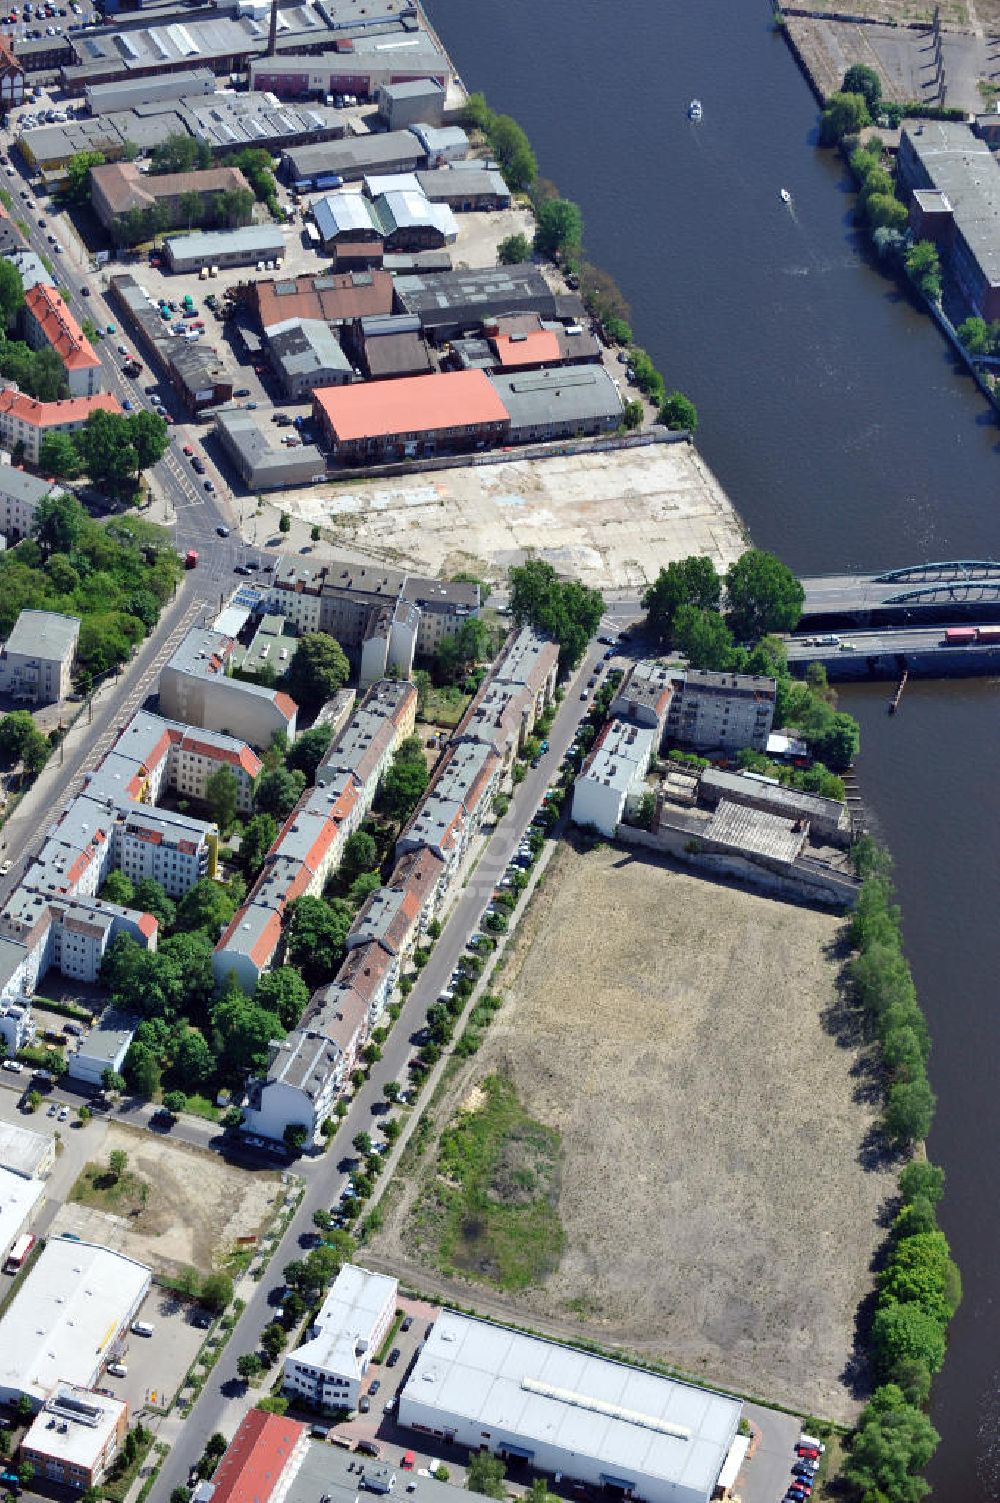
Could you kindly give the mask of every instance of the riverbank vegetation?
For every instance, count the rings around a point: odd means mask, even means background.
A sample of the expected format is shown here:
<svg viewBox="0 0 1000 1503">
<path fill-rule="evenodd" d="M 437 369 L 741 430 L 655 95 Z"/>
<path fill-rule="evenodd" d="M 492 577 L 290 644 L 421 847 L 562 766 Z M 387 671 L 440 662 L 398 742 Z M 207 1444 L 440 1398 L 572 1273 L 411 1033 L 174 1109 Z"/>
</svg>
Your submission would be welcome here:
<svg viewBox="0 0 1000 1503">
<path fill-rule="evenodd" d="M 634 343 L 628 304 L 611 275 L 585 260 L 583 241 L 583 215 L 578 205 L 562 197 L 554 183 L 538 175 L 537 160 L 524 129 L 510 117 L 494 111 L 481 93 L 469 94 L 463 113 L 463 124 L 482 135 L 511 190 L 526 194 L 535 213 L 536 228 L 533 243 L 520 233 L 506 238 L 498 248 L 499 264 L 512 265 L 528 261 L 533 252 L 550 260 L 565 273 L 569 287 L 578 289 L 589 314 L 600 323 L 608 340 L 627 350 L 630 379 L 656 411 L 658 421 L 674 431 L 695 432 L 698 414 L 692 401 L 679 391 L 667 392 L 666 381 L 647 352 Z M 622 420 L 625 428 L 638 427 L 633 403 Z"/>
<path fill-rule="evenodd" d="M 944 1363 L 948 1325 L 961 1300 L 961 1280 L 935 1212 L 944 1188 L 944 1173 L 925 1158 L 919 1148 L 931 1128 L 935 1099 L 925 1071 L 931 1041 L 902 948 L 899 907 L 895 904 L 888 855 L 866 837 L 855 847 L 855 863 L 864 882 L 849 930 L 855 953 L 845 970 L 848 982 L 879 1042 L 886 1074 L 884 1129 L 894 1149 L 918 1150 L 899 1174 L 900 1207 L 892 1223 L 885 1261 L 879 1277 L 869 1336 L 871 1360 L 877 1385 L 852 1437 L 844 1474 L 864 1499 L 878 1498 L 890 1503 L 918 1503 L 930 1490 L 922 1474 L 939 1440 L 925 1412 L 934 1375 Z"/>
</svg>

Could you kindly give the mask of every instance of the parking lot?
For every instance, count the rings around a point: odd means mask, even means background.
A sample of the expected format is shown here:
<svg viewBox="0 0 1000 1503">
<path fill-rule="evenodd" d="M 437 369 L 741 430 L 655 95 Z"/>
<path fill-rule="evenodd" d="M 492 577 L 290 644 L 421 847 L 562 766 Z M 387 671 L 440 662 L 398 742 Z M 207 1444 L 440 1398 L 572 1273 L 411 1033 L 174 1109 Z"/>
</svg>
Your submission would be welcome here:
<svg viewBox="0 0 1000 1503">
<path fill-rule="evenodd" d="M 142 1408 L 167 1409 L 201 1346 L 210 1332 L 194 1324 L 194 1319 L 202 1315 L 202 1307 L 154 1285 L 135 1319 L 153 1326 L 153 1336 L 145 1337 L 128 1330 L 114 1354 L 114 1360 L 127 1367 L 127 1377 L 117 1377 L 106 1371 L 100 1380 L 101 1386 L 118 1398 L 126 1400 L 133 1415 Z"/>
</svg>

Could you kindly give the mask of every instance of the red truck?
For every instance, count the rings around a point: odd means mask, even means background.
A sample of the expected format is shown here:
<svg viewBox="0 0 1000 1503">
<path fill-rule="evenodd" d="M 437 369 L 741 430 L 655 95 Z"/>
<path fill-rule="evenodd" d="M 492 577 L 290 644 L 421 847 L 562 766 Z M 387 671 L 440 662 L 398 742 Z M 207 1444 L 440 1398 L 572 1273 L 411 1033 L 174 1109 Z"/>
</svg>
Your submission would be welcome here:
<svg viewBox="0 0 1000 1503">
<path fill-rule="evenodd" d="M 197 567 L 199 556 L 197 550 L 191 549 L 186 551 L 185 560 L 185 569 L 193 569 Z"/>
</svg>

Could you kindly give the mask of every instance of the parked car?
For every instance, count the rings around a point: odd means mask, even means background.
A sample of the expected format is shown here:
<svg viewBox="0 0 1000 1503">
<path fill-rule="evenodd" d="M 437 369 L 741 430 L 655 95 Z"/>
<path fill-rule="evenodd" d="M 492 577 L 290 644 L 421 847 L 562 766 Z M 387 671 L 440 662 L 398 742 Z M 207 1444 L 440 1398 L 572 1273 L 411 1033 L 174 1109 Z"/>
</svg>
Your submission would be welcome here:
<svg viewBox="0 0 1000 1503">
<path fill-rule="evenodd" d="M 369 1387 L 368 1393 L 370 1397 L 374 1397 L 378 1392 L 381 1385 L 379 1379 L 375 1379 L 371 1383 Z"/>
<path fill-rule="evenodd" d="M 392 1368 L 398 1363 L 401 1355 L 401 1350 L 397 1347 L 391 1350 L 387 1360 L 387 1367 Z"/>
</svg>

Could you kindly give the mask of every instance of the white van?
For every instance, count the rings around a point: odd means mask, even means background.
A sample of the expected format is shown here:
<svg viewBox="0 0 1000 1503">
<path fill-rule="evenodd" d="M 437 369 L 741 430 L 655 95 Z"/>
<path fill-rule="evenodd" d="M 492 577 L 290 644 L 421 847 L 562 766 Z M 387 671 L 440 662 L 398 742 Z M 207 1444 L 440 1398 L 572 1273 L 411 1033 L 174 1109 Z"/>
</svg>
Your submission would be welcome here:
<svg viewBox="0 0 1000 1503">
<path fill-rule="evenodd" d="M 153 1324 L 142 1321 L 133 1321 L 130 1328 L 134 1334 L 144 1337 L 151 1337 L 154 1333 L 154 1328 Z"/>
<path fill-rule="evenodd" d="M 107 1373 L 112 1376 L 120 1378 L 126 1378 L 128 1371 L 127 1365 L 120 1362 L 112 1361 L 107 1364 Z"/>
</svg>

